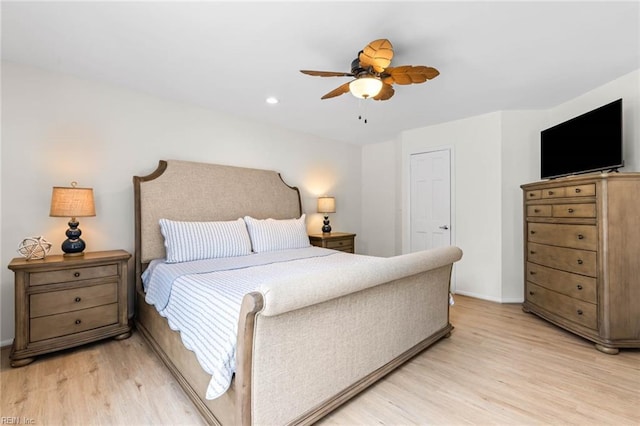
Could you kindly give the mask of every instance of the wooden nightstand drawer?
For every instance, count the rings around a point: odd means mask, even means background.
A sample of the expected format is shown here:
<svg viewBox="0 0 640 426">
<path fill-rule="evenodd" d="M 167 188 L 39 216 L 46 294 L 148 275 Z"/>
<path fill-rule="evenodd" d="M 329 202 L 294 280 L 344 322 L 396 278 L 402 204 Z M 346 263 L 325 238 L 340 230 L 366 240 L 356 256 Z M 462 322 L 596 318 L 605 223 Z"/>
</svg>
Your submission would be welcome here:
<svg viewBox="0 0 640 426">
<path fill-rule="evenodd" d="M 310 243 L 315 246 L 351 253 L 355 253 L 355 234 L 335 232 L 337 233 L 313 234 L 309 234 Z"/>
<path fill-rule="evenodd" d="M 118 304 L 115 303 L 78 311 L 64 313 L 42 317 L 32 319 L 30 327 L 30 341 L 33 342 L 78 333 L 84 331 L 117 323 L 118 321 Z"/>
<path fill-rule="evenodd" d="M 345 239 L 343 240 L 327 241 L 326 246 L 326 248 L 342 250 L 349 249 L 353 250 L 353 240 L 351 239 Z"/>
<path fill-rule="evenodd" d="M 64 282 L 68 282 L 98 278 L 104 277 L 115 276 L 118 274 L 118 267 L 116 263 L 108 265 L 89 267 L 79 267 L 71 269 L 65 269 L 56 271 L 36 272 L 30 274 L 30 285 L 40 285 Z"/>
<path fill-rule="evenodd" d="M 30 317 L 33 318 L 67 312 L 75 311 L 117 302 L 117 282 L 99 285 L 44 293 L 34 294 L 30 296 Z"/>
</svg>

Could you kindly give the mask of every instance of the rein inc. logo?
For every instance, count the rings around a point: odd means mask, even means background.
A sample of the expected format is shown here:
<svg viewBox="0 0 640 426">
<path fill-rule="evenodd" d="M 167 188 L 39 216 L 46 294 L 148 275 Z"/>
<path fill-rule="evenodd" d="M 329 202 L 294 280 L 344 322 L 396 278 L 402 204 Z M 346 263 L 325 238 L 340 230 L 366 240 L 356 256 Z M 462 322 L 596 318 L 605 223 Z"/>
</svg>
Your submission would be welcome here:
<svg viewBox="0 0 640 426">
<path fill-rule="evenodd" d="M 35 419 L 27 417 L 15 417 L 4 416 L 0 417 L 0 424 L 5 425 L 23 425 L 21 424 L 28 425 L 35 425 L 36 423 Z"/>
</svg>

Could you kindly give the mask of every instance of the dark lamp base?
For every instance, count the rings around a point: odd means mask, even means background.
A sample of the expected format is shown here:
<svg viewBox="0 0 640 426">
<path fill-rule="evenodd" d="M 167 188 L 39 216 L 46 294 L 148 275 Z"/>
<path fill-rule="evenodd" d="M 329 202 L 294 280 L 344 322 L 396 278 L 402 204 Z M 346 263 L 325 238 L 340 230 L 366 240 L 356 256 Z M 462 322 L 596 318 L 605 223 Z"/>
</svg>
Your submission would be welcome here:
<svg viewBox="0 0 640 426">
<path fill-rule="evenodd" d="M 66 232 L 67 239 L 62 243 L 61 247 L 66 256 L 78 256 L 83 254 L 82 252 L 85 250 L 86 246 L 85 242 L 80 238 L 82 232 L 78 227 L 79 223 L 73 218 L 68 224 L 69 228 Z"/>
<path fill-rule="evenodd" d="M 330 233 L 332 228 L 331 229 L 330 222 L 327 214 L 326 216 L 325 214 L 324 218 L 322 230 L 323 233 Z"/>
</svg>

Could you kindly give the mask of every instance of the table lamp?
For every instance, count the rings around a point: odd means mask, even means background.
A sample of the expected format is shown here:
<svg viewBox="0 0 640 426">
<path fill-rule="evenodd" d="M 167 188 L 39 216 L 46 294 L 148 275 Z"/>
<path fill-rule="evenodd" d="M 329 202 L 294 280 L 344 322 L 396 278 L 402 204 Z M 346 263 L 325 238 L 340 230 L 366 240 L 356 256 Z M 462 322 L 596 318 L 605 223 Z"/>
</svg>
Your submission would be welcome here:
<svg viewBox="0 0 640 426">
<path fill-rule="evenodd" d="M 49 216 L 54 217 L 70 217 L 69 228 L 66 232 L 67 239 L 63 242 L 61 247 L 66 256 L 73 256 L 82 255 L 86 245 L 84 241 L 80 238 L 81 231 L 78 227 L 79 223 L 76 218 L 95 216 L 95 209 L 93 192 L 93 188 L 81 188 L 77 187 L 77 182 L 72 182 L 70 187 L 53 187 L 50 212 Z"/>
<path fill-rule="evenodd" d="M 324 196 L 318 198 L 317 203 L 317 211 L 324 214 L 324 218 L 322 230 L 323 233 L 331 233 L 331 228 L 328 213 L 336 213 L 335 201 L 335 197 L 330 197 Z"/>
</svg>

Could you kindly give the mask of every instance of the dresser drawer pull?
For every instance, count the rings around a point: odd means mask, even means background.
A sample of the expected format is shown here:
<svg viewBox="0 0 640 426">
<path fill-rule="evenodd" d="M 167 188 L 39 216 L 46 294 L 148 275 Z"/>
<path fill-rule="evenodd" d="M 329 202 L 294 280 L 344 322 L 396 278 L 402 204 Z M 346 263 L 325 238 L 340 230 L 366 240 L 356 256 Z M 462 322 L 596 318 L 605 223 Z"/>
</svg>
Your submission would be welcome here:
<svg viewBox="0 0 640 426">
<path fill-rule="evenodd" d="M 583 313 L 584 312 L 580 309 L 578 309 L 577 312 L 578 315 L 582 315 Z"/>
<path fill-rule="evenodd" d="M 75 322 L 76 325 L 80 325 L 81 324 L 81 320 L 80 319 L 76 319 Z"/>
<path fill-rule="evenodd" d="M 532 250 L 531 249 L 530 254 L 536 254 L 536 252 Z"/>
<path fill-rule="evenodd" d="M 548 191 L 548 195 L 552 195 L 555 193 L 552 191 Z"/>
<path fill-rule="evenodd" d="M 81 297 L 77 297 L 73 300 L 77 303 L 79 303 L 81 301 Z"/>
<path fill-rule="evenodd" d="M 584 235 L 580 234 L 577 234 L 579 235 L 577 236 L 579 240 L 580 240 L 584 239 Z"/>
<path fill-rule="evenodd" d="M 575 188 L 575 193 L 580 193 L 581 191 L 581 189 L 579 188 Z"/>
<path fill-rule="evenodd" d="M 534 235 L 535 233 L 534 229 L 533 231 L 532 229 L 530 232 L 531 235 Z"/>
<path fill-rule="evenodd" d="M 582 290 L 583 288 L 583 286 L 579 284 L 575 287 L 579 290 Z"/>
<path fill-rule="evenodd" d="M 80 277 L 80 272 L 76 272 L 73 274 L 75 278 Z"/>
<path fill-rule="evenodd" d="M 536 209 L 538 208 L 534 209 L 534 213 L 539 213 L 540 211 L 540 209 Z"/>
<path fill-rule="evenodd" d="M 529 291 L 529 295 L 534 295 L 534 292 L 533 291 Z"/>
<path fill-rule="evenodd" d="M 529 197 L 534 197 L 535 194 L 533 193 L 529 193 Z"/>
<path fill-rule="evenodd" d="M 578 259 L 577 262 L 580 266 L 581 265 L 583 264 L 583 260 L 582 259 Z"/>
<path fill-rule="evenodd" d="M 568 213 L 573 213 L 574 211 L 574 209 L 570 208 L 568 209 Z"/>
<path fill-rule="evenodd" d="M 537 273 L 534 271 L 529 271 L 530 275 L 534 275 Z"/>
</svg>

